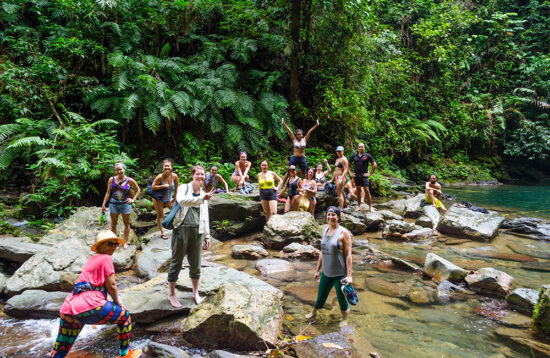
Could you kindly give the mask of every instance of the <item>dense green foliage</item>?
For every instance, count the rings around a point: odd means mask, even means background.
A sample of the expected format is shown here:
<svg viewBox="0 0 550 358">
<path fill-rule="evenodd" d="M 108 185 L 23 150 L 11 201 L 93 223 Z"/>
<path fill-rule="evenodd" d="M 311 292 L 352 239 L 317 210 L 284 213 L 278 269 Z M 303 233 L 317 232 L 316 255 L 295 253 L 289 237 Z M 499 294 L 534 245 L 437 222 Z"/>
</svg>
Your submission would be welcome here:
<svg viewBox="0 0 550 358">
<path fill-rule="evenodd" d="M 48 214 L 60 215 L 80 200 L 98 200 L 114 161 L 121 159 L 138 170 L 137 177 L 151 172 L 162 158 L 172 157 L 181 173 L 193 163 L 217 164 L 227 179 L 238 150 L 247 150 L 255 160 L 267 157 L 278 172 L 288 160 L 288 138 L 280 123 L 281 116 L 307 131 L 318 118 L 322 124 L 309 141 L 322 149 L 308 152 L 310 164 L 319 161 L 338 144 L 347 144 L 350 136 L 364 143 L 385 170 L 417 179 L 434 170 L 446 179 L 490 178 L 494 166 L 479 158 L 502 157 L 508 160 L 545 160 L 550 152 L 550 2 L 541 0 L 438 1 L 265 0 L 4 0 L 0 5 L 0 181 L 31 177 L 31 200 L 49 202 Z M 381 176 L 377 182 L 387 186 Z"/>
</svg>

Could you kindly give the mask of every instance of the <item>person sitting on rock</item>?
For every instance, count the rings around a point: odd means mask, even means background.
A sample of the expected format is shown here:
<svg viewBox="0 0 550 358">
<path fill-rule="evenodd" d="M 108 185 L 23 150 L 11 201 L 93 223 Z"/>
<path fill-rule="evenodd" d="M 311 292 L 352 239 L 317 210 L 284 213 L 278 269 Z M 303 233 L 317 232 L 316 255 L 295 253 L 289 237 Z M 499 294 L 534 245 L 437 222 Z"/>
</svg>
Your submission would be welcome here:
<svg viewBox="0 0 550 358">
<path fill-rule="evenodd" d="M 125 241 L 108 229 L 99 233 L 91 250 L 97 253 L 91 256 L 85 264 L 73 291 L 68 295 L 60 309 L 60 325 L 57 338 L 53 349 L 47 357 L 60 358 L 67 355 L 82 329 L 87 324 L 114 324 L 118 325 L 117 331 L 119 343 L 119 357 L 132 358 L 141 356 L 141 349 L 133 350 L 129 349 L 131 331 L 132 327 L 130 315 L 118 294 L 115 278 L 115 271 L 112 256 L 118 246 L 124 245 Z M 107 300 L 107 293 L 112 297 L 112 302 Z"/>
<path fill-rule="evenodd" d="M 168 299 L 171 305 L 176 308 L 180 308 L 181 304 L 177 299 L 175 292 L 176 283 L 181 270 L 184 257 L 187 255 L 189 266 L 189 276 L 191 280 L 193 297 L 196 303 L 200 304 L 202 300 L 199 295 L 198 289 L 200 276 L 201 260 L 202 249 L 207 250 L 211 247 L 209 222 L 208 201 L 214 193 L 214 189 L 208 192 L 204 192 L 202 188 L 206 174 L 204 167 L 197 165 L 191 168 L 192 182 L 179 185 L 176 201 L 181 207 L 175 217 L 173 223 L 174 228 L 171 240 L 172 255 L 167 278 L 169 286 L 169 294 Z"/>
<path fill-rule="evenodd" d="M 217 189 L 217 185 L 220 181 L 224 186 L 225 188 L 225 192 L 229 191 L 227 182 L 224 179 L 219 173 L 218 175 L 218 167 L 214 165 L 210 168 L 210 172 L 206 173 L 205 181 L 204 183 L 205 187 L 205 191 L 208 192 L 214 189 L 216 193 L 220 193 L 224 192 L 220 189 Z"/>
<path fill-rule="evenodd" d="M 307 172 L 306 177 L 302 182 L 302 197 L 299 206 L 300 210 L 307 211 L 313 216 L 315 216 L 315 207 L 317 202 L 315 197 L 317 192 L 317 184 L 314 177 L 315 175 L 315 171 L 313 168 L 309 168 Z"/>
<path fill-rule="evenodd" d="M 247 154 L 244 150 L 239 153 L 239 160 L 235 162 L 235 170 L 231 177 L 231 181 L 235 183 L 236 187 L 233 189 L 235 193 L 239 188 L 239 186 L 243 186 L 249 181 L 249 177 L 248 173 L 251 167 L 251 162 L 247 160 Z"/>
<path fill-rule="evenodd" d="M 439 198 L 442 194 L 441 188 L 442 188 L 441 184 L 437 182 L 437 178 L 436 174 L 431 174 L 428 181 L 425 185 L 425 199 L 426 203 L 430 205 L 434 205 L 436 208 L 441 210 L 444 215 L 447 211 L 447 210 Z"/>
<path fill-rule="evenodd" d="M 319 309 L 323 308 L 332 287 L 336 290 L 337 298 L 343 317 L 341 326 L 347 325 L 347 320 L 350 309 L 349 304 L 344 295 L 341 289 L 342 284 L 348 283 L 352 283 L 352 241 L 350 232 L 340 225 L 341 213 L 337 207 L 332 206 L 326 209 L 326 220 L 329 226 L 323 230 L 321 242 L 321 249 L 314 278 L 319 283 L 317 299 L 312 313 L 306 316 L 310 320 L 314 319 Z"/>
</svg>

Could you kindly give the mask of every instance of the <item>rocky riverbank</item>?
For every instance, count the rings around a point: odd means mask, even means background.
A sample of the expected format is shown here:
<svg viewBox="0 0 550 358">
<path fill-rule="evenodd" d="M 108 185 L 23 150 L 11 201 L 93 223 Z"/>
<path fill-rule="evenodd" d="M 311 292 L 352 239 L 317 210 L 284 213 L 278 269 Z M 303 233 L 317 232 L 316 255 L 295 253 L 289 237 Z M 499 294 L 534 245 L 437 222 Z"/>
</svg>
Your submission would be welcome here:
<svg viewBox="0 0 550 358">
<path fill-rule="evenodd" d="M 260 204 L 253 195 L 245 196 L 227 194 L 212 198 L 210 205 L 211 221 L 219 238 L 227 241 L 215 241 L 213 251 L 204 253 L 200 292 L 207 298 L 199 307 L 192 303 L 187 268 L 183 269 L 177 285 L 177 294 L 184 307 L 173 309 L 166 299 L 166 272 L 170 255 L 170 241 L 160 239 L 151 211 L 144 210 L 132 216 L 134 244 L 125 250 L 121 249 L 113 256 L 122 297 L 132 315 L 136 327 L 156 337 L 169 332 L 177 333 L 187 342 L 185 346 L 202 348 L 210 356 L 229 356 L 234 353 L 219 353 L 216 349 L 243 352 L 274 352 L 302 357 L 362 356 L 366 353 L 381 354 L 373 347 L 384 347 L 384 338 L 370 332 L 359 319 L 362 315 L 374 318 L 367 308 L 382 296 L 407 309 L 431 309 L 434 313 L 442 311 L 446 305 L 463 304 L 474 307 L 475 314 L 496 321 L 509 331 L 495 331 L 495 336 L 514 349 L 528 349 L 541 356 L 550 355 L 549 343 L 540 337 L 548 334 L 550 308 L 544 283 L 550 281 L 545 269 L 549 264 L 548 243 L 545 239 L 546 221 L 508 220 L 496 212 L 484 214 L 453 207 L 442 217 L 432 206 L 420 207 L 421 194 L 380 204 L 376 212 L 356 211 L 351 207 L 344 211 L 342 224 L 354 234 L 354 284 L 360 295 L 360 305 L 353 309 L 350 328 L 339 331 L 336 304 L 330 300 L 318 323 L 310 326 L 302 317 L 315 301 L 316 285 L 311 278 L 318 253 L 324 215 L 313 217 L 307 213 L 294 212 L 275 216 L 266 224 Z M 98 230 L 99 208 L 80 208 L 75 214 L 49 232 L 37 244 L 26 238 L 0 237 L 0 292 L 8 299 L 3 308 L 4 314 L 20 319 L 55 318 L 66 293 L 71 290 L 84 263 L 91 253 L 89 248 Z M 507 272 L 504 262 L 529 267 L 546 280 L 535 287 L 523 274 L 519 277 Z M 146 346 L 149 356 L 167 356 L 183 348 L 152 342 Z M 488 250 L 500 235 L 505 235 L 507 254 Z M 318 212 L 335 203 L 335 198 L 319 194 Z M 527 236 L 518 243 L 507 239 L 511 233 Z"/>
</svg>

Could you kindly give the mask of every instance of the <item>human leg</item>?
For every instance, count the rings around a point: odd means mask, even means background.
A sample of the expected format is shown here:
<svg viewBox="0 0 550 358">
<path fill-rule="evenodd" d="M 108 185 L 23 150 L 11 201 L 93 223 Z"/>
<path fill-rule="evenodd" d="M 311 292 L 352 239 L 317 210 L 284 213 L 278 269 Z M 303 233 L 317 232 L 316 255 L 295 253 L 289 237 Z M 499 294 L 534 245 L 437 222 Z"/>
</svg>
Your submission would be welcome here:
<svg viewBox="0 0 550 358">
<path fill-rule="evenodd" d="M 130 215 L 129 213 L 127 214 L 121 214 L 122 216 L 124 227 L 124 240 L 126 241 L 124 245 L 124 249 L 128 247 L 128 242 L 130 230 Z"/>
<path fill-rule="evenodd" d="M 313 200 L 310 200 L 308 211 L 312 216 L 315 216 L 315 212 L 316 200 L 314 197 Z"/>
<path fill-rule="evenodd" d="M 372 204 L 372 199 L 369 188 L 370 187 L 366 186 L 365 185 L 364 190 L 366 201 L 368 203 L 370 212 L 374 212 L 374 210 Z"/>
<path fill-rule="evenodd" d="M 269 200 L 268 203 L 270 215 L 270 217 L 277 214 L 277 201 L 276 199 L 274 200 Z M 275 195 L 274 193 L 275 197 L 276 197 L 276 192 Z"/>
<path fill-rule="evenodd" d="M 336 179 L 336 189 L 338 198 L 339 208 L 342 211 L 344 207 L 345 201 L 344 195 L 345 177 L 342 180 L 340 177 Z"/>
<path fill-rule="evenodd" d="M 172 235 L 171 244 L 172 255 L 168 272 L 169 294 L 168 299 L 172 306 L 178 308 L 182 306 L 177 299 L 175 293 L 175 285 L 182 267 L 182 262 L 185 255 L 186 249 L 186 241 L 184 237 L 182 231 L 183 227 L 179 227 L 175 228 Z"/>
<path fill-rule="evenodd" d="M 239 182 L 241 181 L 241 177 L 238 175 L 233 175 L 231 176 L 231 180 L 235 185 L 234 192 L 238 190 Z"/>
<path fill-rule="evenodd" d="M 110 210 L 110 215 L 111 221 L 110 228 L 113 233 L 117 234 L 117 229 L 118 219 L 120 214 L 118 212 L 114 212 Z M 111 210 L 111 206 L 110 204 L 110 208 Z"/>
<path fill-rule="evenodd" d="M 57 337 L 54 346 L 53 350 L 49 353 L 48 357 L 55 358 L 62 358 L 66 356 L 69 352 L 71 348 L 78 336 L 84 325 L 75 318 L 71 316 L 60 313 L 60 323 Z"/>
<path fill-rule="evenodd" d="M 262 207 L 264 211 L 266 219 L 266 222 L 269 221 L 270 213 L 271 215 L 270 211 L 269 202 L 266 200 L 261 200 Z"/>
<path fill-rule="evenodd" d="M 314 308 L 320 309 L 324 307 L 325 304 L 331 289 L 333 285 L 333 279 L 325 276 L 324 273 L 321 273 L 318 288 L 318 294 Z"/>
<path fill-rule="evenodd" d="M 339 277 L 333 279 L 332 283 L 336 291 L 337 297 L 337 298 L 343 318 L 341 322 L 340 321 L 340 326 L 344 326 L 348 324 L 347 321 L 348 315 L 350 310 L 350 306 L 341 289 L 342 285 L 341 280 L 344 277 Z"/>
<path fill-rule="evenodd" d="M 167 239 L 167 237 L 164 232 L 164 229 L 161 224 L 164 218 L 164 204 L 162 200 L 158 200 L 153 198 L 152 201 L 153 201 L 153 205 L 157 215 L 156 218 L 156 223 L 160 230 L 161 236 L 163 239 Z"/>
<path fill-rule="evenodd" d="M 291 210 L 294 211 L 299 211 L 299 207 L 300 201 L 302 197 L 302 195 L 298 195 L 300 194 L 293 196 L 291 200 Z"/>
<path fill-rule="evenodd" d="M 187 241 L 186 252 L 188 258 L 189 264 L 189 276 L 192 283 L 192 287 L 193 297 L 196 303 L 199 304 L 201 303 L 202 299 L 199 295 L 198 289 L 200 276 L 202 247 L 204 239 L 204 235 L 199 234 L 198 227 L 186 227 L 186 237 Z"/>
</svg>

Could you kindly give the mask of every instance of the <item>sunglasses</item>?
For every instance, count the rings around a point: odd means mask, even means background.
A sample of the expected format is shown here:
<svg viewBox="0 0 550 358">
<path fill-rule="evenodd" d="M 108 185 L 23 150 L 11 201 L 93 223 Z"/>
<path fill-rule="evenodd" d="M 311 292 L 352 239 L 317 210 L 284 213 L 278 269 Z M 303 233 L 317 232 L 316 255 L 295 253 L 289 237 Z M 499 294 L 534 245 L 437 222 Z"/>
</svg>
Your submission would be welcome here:
<svg viewBox="0 0 550 358">
<path fill-rule="evenodd" d="M 296 171 L 296 169 L 289 169 L 289 171 Z"/>
<path fill-rule="evenodd" d="M 108 245 L 110 247 L 117 247 L 121 245 L 117 242 L 115 241 L 109 241 L 105 243 L 107 244 L 105 245 Z"/>
</svg>

